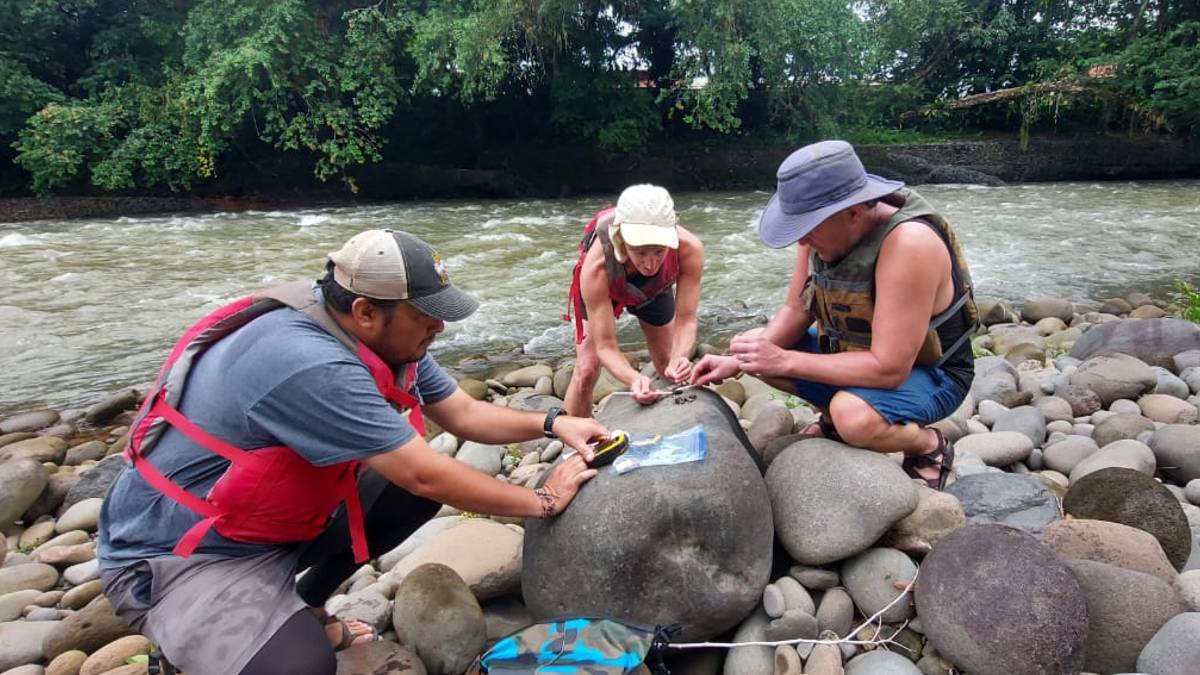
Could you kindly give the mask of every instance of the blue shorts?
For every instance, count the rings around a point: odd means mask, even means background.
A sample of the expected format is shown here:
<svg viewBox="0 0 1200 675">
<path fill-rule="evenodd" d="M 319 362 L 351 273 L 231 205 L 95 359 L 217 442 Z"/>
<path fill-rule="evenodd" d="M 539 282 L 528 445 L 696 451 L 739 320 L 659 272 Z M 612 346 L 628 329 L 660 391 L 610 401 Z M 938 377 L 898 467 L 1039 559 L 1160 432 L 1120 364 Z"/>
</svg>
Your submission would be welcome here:
<svg viewBox="0 0 1200 675">
<path fill-rule="evenodd" d="M 908 377 L 898 389 L 881 389 L 857 387 L 842 387 L 799 379 L 792 380 L 797 396 L 820 408 L 827 409 L 834 395 L 840 391 L 847 391 L 862 399 L 891 424 L 914 422 L 921 425 L 933 423 L 950 415 L 962 402 L 966 395 L 942 369 L 914 365 Z M 820 353 L 815 328 L 793 348 L 800 351 Z"/>
</svg>

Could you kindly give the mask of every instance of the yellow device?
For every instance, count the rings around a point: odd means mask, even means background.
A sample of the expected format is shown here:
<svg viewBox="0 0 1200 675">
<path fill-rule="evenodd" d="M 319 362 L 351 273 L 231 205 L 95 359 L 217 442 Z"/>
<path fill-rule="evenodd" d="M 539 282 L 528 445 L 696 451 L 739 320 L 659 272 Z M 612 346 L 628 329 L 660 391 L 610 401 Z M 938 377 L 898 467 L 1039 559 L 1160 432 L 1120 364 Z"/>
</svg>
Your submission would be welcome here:
<svg viewBox="0 0 1200 675">
<path fill-rule="evenodd" d="M 596 444 L 593 460 L 589 465 L 593 468 L 598 468 L 609 465 L 629 448 L 629 440 L 627 434 L 616 430 L 611 436 L 607 437 L 600 436 L 593 439 Z"/>
</svg>

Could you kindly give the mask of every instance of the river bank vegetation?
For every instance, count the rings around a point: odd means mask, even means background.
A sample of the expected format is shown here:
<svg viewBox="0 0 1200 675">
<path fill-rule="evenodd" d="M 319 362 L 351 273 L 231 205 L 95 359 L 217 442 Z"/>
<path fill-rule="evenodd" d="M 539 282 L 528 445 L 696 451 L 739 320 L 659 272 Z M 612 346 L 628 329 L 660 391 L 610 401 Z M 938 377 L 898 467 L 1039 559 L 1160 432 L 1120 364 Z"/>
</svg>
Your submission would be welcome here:
<svg viewBox="0 0 1200 675">
<path fill-rule="evenodd" d="M 1037 133 L 1150 133 L 1196 138 L 1200 123 L 1200 5 L 1191 0 L 789 0 L 632 0 L 620 3 L 577 0 L 0 0 L 0 190 L 7 194 L 156 189 L 193 190 L 270 162 L 303 163 L 318 178 L 356 191 L 355 170 L 386 159 L 471 168 L 480 152 L 518 146 L 579 144 L 607 153 L 635 153 L 653 142 L 728 142 L 772 137 L 792 144 L 835 135 L 861 143 L 902 142 L 1018 131 L 1023 141 Z"/>
</svg>

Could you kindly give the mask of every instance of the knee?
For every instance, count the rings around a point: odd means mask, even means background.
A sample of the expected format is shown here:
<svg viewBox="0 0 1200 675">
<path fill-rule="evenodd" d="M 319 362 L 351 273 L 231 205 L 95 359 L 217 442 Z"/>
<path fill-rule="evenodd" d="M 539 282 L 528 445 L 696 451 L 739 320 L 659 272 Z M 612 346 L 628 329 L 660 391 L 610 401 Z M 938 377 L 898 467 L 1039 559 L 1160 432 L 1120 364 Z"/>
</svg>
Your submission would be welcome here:
<svg viewBox="0 0 1200 675">
<path fill-rule="evenodd" d="M 831 400 L 829 409 L 831 419 L 838 433 L 847 444 L 868 449 L 888 425 L 885 419 L 866 402 L 858 397 L 840 393 Z"/>
</svg>

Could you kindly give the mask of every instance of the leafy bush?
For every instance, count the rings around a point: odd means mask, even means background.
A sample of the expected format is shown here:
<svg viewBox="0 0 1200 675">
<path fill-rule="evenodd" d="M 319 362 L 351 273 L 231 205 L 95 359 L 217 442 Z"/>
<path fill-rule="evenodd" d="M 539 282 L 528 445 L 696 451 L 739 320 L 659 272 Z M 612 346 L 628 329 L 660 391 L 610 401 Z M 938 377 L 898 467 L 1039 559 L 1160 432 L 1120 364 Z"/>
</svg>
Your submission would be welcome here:
<svg viewBox="0 0 1200 675">
<path fill-rule="evenodd" d="M 1180 308 L 1178 314 L 1180 318 L 1200 324 L 1200 290 L 1185 281 L 1179 280 L 1176 283 L 1177 292 L 1171 297 Z"/>
</svg>

